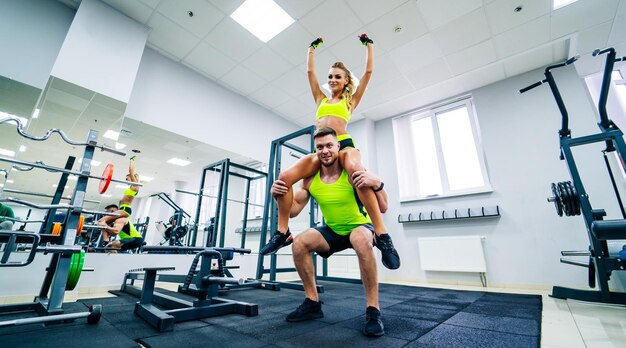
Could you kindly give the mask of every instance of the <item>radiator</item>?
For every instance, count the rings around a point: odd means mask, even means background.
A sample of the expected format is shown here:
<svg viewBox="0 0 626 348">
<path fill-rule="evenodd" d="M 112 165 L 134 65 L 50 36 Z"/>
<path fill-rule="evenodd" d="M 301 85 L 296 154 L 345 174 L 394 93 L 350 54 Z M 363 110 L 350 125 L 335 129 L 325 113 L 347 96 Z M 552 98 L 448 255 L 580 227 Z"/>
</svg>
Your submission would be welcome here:
<svg viewBox="0 0 626 348">
<path fill-rule="evenodd" d="M 421 268 L 426 271 L 477 272 L 482 273 L 486 273 L 486 266 L 482 242 L 485 237 L 479 236 L 455 236 L 453 237 L 426 237 L 418 238 L 418 248 Z"/>
</svg>

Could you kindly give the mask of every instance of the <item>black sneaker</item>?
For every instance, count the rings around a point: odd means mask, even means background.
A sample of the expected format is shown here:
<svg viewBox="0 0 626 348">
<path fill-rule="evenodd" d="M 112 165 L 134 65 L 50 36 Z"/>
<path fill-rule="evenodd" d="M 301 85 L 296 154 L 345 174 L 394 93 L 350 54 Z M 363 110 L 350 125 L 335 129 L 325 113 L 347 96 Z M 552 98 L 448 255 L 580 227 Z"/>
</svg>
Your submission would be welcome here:
<svg viewBox="0 0 626 348">
<path fill-rule="evenodd" d="M 386 233 L 387 234 L 376 235 L 375 242 L 376 240 L 376 247 L 381 251 L 382 257 L 382 261 L 383 265 L 389 269 L 398 269 L 400 266 L 400 260 L 399 255 L 397 251 L 394 247 L 390 235 Z"/>
<path fill-rule="evenodd" d="M 324 315 L 321 309 L 321 301 L 316 302 L 307 298 L 306 298 L 304 302 L 295 310 L 286 317 L 286 321 L 291 322 L 296 322 L 315 319 L 323 318 Z"/>
<path fill-rule="evenodd" d="M 282 233 L 277 230 L 272 237 L 268 243 L 262 248 L 260 252 L 263 255 L 276 253 L 275 252 L 279 249 L 285 246 L 292 245 L 293 239 L 289 230 L 288 229 L 286 233 Z"/>
<path fill-rule="evenodd" d="M 366 310 L 366 322 L 362 333 L 366 336 L 375 337 L 379 337 L 384 335 L 384 326 L 380 318 L 381 315 L 379 310 L 375 307 L 369 306 Z"/>
</svg>

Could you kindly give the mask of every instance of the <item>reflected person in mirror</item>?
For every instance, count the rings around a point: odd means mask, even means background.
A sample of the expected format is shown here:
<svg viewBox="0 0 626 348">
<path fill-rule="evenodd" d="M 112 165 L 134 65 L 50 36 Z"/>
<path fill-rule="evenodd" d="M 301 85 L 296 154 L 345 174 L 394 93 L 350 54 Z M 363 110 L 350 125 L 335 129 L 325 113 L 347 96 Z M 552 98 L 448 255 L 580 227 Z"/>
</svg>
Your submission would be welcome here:
<svg viewBox="0 0 626 348">
<path fill-rule="evenodd" d="M 112 217 L 115 219 L 110 223 L 106 223 L 101 219 L 98 224 L 103 227 L 102 234 L 102 240 L 105 245 L 105 251 L 108 253 L 117 253 L 117 248 L 123 251 L 128 250 L 136 249 L 143 245 L 143 239 L 140 232 L 136 229 L 128 217 Z M 119 211 L 118 205 L 112 204 L 105 208 L 106 211 L 110 213 L 115 213 Z M 116 237 L 116 240 L 111 241 L 112 237 Z"/>
<path fill-rule="evenodd" d="M 124 193 L 119 205 L 119 209 L 112 213 L 118 214 L 122 217 L 130 218 L 132 214 L 132 210 L 131 206 L 132 202 L 139 191 L 139 186 L 132 185 L 125 189 Z M 125 180 L 130 182 L 139 183 L 139 175 L 135 172 L 134 163 L 136 159 L 136 155 L 130 158 L 129 168 L 129 172 L 126 176 Z M 113 216 L 105 216 L 99 220 L 108 225 L 117 218 Z"/>
<path fill-rule="evenodd" d="M 0 203 L 0 230 L 12 230 L 14 223 L 14 221 L 8 219 L 2 218 L 4 217 L 12 219 L 16 218 L 15 217 L 13 210 L 11 207 L 5 204 Z"/>
</svg>

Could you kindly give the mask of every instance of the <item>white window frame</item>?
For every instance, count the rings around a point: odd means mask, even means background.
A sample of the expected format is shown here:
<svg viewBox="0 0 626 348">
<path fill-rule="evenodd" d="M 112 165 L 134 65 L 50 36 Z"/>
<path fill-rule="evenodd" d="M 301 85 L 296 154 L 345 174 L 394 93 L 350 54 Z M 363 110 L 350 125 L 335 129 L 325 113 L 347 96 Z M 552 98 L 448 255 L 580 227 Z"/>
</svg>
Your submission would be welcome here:
<svg viewBox="0 0 626 348">
<path fill-rule="evenodd" d="M 493 192 L 488 171 L 488 165 L 482 143 L 479 126 L 474 105 L 471 96 L 465 96 L 460 98 L 440 103 L 427 108 L 420 109 L 398 117 L 394 118 L 394 133 L 400 190 L 400 201 L 402 202 L 426 200 L 482 193 Z M 481 172 L 484 182 L 484 186 L 460 190 L 450 190 L 446 166 L 444 160 L 440 135 L 437 120 L 437 114 L 455 109 L 465 107 L 468 112 L 472 134 Z M 424 196 L 419 193 L 419 181 L 413 179 L 415 183 L 410 183 L 408 178 L 417 176 L 417 164 L 414 160 L 415 156 L 410 155 L 415 146 L 411 132 L 399 130 L 400 125 L 396 122 L 400 119 L 405 119 L 401 122 L 412 122 L 430 117 L 432 123 L 442 189 L 441 194 Z M 403 195 L 402 190 L 409 190 L 417 194 Z M 406 163 L 400 164 L 407 161 L 414 162 L 407 165 L 415 169 L 407 168 Z M 404 152 L 399 149 L 408 146 L 409 150 Z"/>
</svg>

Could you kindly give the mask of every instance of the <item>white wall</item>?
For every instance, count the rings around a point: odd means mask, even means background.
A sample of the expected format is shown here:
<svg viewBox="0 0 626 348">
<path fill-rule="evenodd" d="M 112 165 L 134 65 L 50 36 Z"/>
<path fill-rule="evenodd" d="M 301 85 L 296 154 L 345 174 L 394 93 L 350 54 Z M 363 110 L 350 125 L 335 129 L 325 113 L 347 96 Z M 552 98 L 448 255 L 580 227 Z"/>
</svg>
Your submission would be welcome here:
<svg viewBox="0 0 626 348">
<path fill-rule="evenodd" d="M 475 90 L 473 94 L 494 193 L 402 203 L 399 202 L 398 182 L 391 118 L 376 123 L 376 135 L 378 171 L 385 181 L 390 200 L 389 212 L 384 216 L 402 259 L 402 267 L 397 271 L 381 270 L 383 280 L 407 280 L 455 282 L 478 282 L 477 274 L 469 274 L 422 271 L 419 264 L 417 237 L 477 235 L 486 236 L 485 245 L 488 282 L 493 285 L 544 287 L 555 285 L 586 287 L 587 269 L 559 263 L 560 250 L 587 250 L 589 243 L 582 217 L 558 217 L 552 203 L 545 201 L 550 194 L 550 183 L 570 180 L 565 162 L 559 160 L 559 144 L 557 132 L 561 118 L 547 85 L 521 95 L 517 92 L 520 88 L 544 78 L 541 69 Z M 616 218 L 619 213 L 601 155 L 602 145 L 589 145 L 575 150 L 576 159 L 593 207 L 606 209 L 610 217 Z M 583 82 L 571 67 L 554 71 L 562 95 L 570 112 L 570 127 L 575 137 L 598 132 L 596 119 Z M 397 214 L 427 210 L 472 207 L 500 204 L 502 216 L 498 219 L 398 224 Z"/>
<path fill-rule="evenodd" d="M 124 102 L 128 102 L 141 58 L 150 29 L 97 0 L 83 0 L 77 12 L 55 63 L 51 74 L 64 80 Z"/>
<path fill-rule="evenodd" d="M 41 89 L 45 87 L 53 66 L 74 16 L 75 12 L 58 1 L 40 0 L 2 0 L 0 4 L 0 62 L 0 75 L 4 76 Z"/>
<path fill-rule="evenodd" d="M 134 88 L 126 110 L 127 117 L 224 149 L 264 162 L 268 161 L 271 141 L 299 129 L 299 127 L 237 94 L 218 85 L 212 81 L 179 64 L 173 62 L 150 49 L 146 49 L 142 58 Z"/>
</svg>

